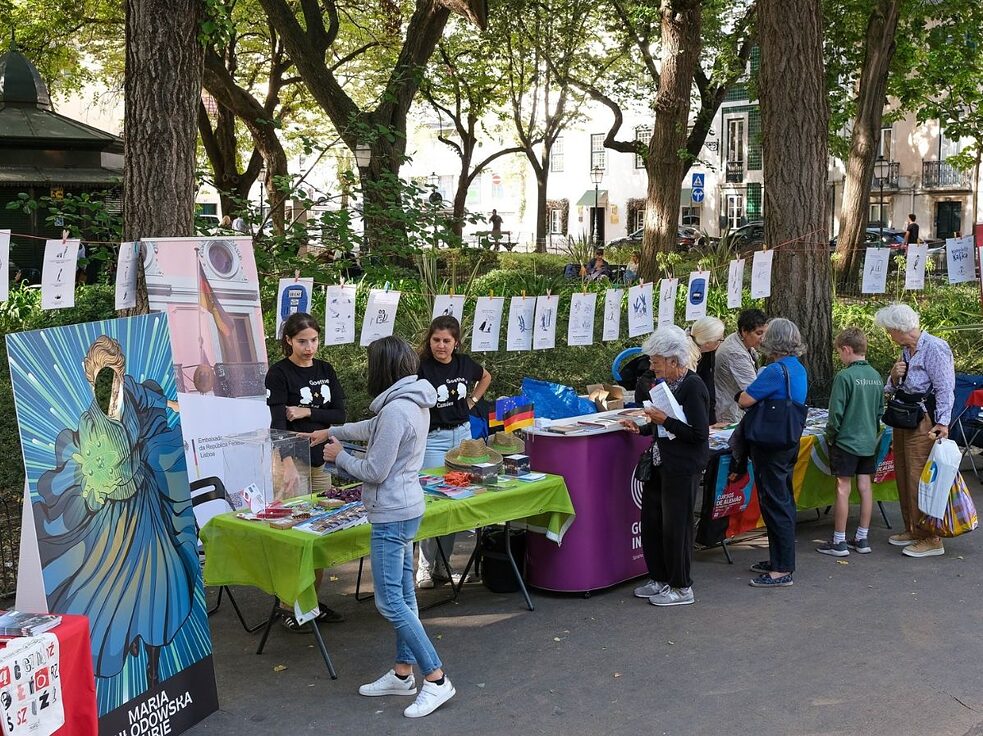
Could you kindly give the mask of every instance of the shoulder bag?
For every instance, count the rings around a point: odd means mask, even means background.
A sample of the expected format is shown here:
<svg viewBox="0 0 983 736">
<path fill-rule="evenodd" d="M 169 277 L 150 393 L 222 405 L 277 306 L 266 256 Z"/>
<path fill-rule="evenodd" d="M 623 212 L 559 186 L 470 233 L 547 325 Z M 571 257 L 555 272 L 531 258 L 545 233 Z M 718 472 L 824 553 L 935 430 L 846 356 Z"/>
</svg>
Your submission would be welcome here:
<svg viewBox="0 0 983 736">
<path fill-rule="evenodd" d="M 784 375 L 786 387 L 786 397 L 782 399 L 763 399 L 751 407 L 743 417 L 741 424 L 746 442 L 765 449 L 782 450 L 797 446 L 805 426 L 808 410 L 807 406 L 791 399 L 790 378 L 788 371 L 783 364 L 778 363 Z"/>
<path fill-rule="evenodd" d="M 927 411 L 926 401 L 933 403 L 933 397 L 929 392 L 911 393 L 904 390 L 904 381 L 901 386 L 887 400 L 882 420 L 884 424 L 893 428 L 904 429 L 917 429 Z M 907 366 L 910 362 L 905 360 L 902 353 L 902 358 Z"/>
</svg>

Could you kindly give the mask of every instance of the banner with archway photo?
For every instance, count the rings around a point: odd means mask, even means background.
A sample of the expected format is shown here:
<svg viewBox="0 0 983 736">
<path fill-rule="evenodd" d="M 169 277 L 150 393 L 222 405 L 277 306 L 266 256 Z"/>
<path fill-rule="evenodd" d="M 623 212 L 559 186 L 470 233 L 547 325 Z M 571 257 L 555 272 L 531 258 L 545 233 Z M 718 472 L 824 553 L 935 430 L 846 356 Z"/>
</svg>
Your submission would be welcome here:
<svg viewBox="0 0 983 736">
<path fill-rule="evenodd" d="M 17 603 L 19 609 L 88 616 L 101 734 L 180 733 L 218 708 L 212 653 L 184 450 L 167 320 L 163 313 L 11 334 L 6 337 L 26 478 Z"/>
</svg>

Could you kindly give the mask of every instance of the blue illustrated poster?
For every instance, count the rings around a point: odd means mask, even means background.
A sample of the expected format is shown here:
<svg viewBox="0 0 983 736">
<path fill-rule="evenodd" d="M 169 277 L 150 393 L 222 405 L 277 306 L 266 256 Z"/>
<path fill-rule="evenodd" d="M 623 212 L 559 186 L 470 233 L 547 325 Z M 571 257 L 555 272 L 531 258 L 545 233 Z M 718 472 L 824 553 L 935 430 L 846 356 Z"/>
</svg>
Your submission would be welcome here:
<svg viewBox="0 0 983 736">
<path fill-rule="evenodd" d="M 168 722 L 168 733 L 178 734 L 217 709 L 212 653 L 189 489 L 166 314 L 156 314 L 7 335 L 8 354 L 45 596 L 51 612 L 88 616 L 101 734 L 129 733 L 134 718 Z"/>
</svg>

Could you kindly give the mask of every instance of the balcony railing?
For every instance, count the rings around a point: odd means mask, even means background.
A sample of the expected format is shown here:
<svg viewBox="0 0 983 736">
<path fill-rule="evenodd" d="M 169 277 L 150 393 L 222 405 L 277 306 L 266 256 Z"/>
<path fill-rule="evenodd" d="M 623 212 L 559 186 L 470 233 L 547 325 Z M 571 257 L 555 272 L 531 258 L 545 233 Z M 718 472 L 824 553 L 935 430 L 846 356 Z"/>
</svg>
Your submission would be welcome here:
<svg viewBox="0 0 983 736">
<path fill-rule="evenodd" d="M 888 164 L 888 170 L 883 182 L 883 188 L 886 190 L 897 190 L 899 187 L 899 162 L 891 161 Z M 879 179 L 875 173 L 872 177 L 871 188 L 873 190 L 879 189 L 881 184 Z"/>
<path fill-rule="evenodd" d="M 922 161 L 922 186 L 927 189 L 949 189 L 966 190 L 971 189 L 971 178 L 968 172 L 961 171 L 945 161 Z"/>
<path fill-rule="evenodd" d="M 741 183 L 744 179 L 744 161 L 732 161 L 728 160 L 726 163 L 726 183 Z"/>
</svg>

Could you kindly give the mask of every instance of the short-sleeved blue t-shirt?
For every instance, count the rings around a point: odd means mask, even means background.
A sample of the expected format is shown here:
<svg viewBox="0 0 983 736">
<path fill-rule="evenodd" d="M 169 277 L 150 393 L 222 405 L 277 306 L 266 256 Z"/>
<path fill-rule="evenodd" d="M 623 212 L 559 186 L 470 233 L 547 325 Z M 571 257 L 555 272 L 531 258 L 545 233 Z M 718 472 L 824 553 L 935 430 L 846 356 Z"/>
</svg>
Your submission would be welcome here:
<svg viewBox="0 0 983 736">
<path fill-rule="evenodd" d="M 791 356 L 786 356 L 768 365 L 761 370 L 755 380 L 747 387 L 746 391 L 750 396 L 758 401 L 766 399 L 787 399 L 785 377 L 779 364 L 783 365 L 788 371 L 792 400 L 801 403 L 805 403 L 807 392 L 807 375 L 804 367 L 797 357 Z"/>
</svg>

